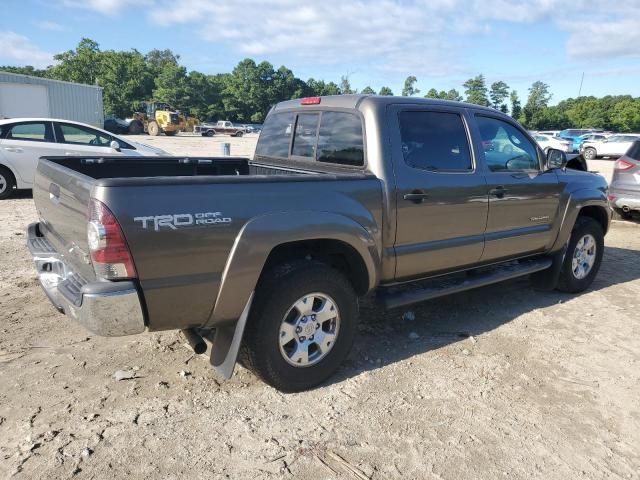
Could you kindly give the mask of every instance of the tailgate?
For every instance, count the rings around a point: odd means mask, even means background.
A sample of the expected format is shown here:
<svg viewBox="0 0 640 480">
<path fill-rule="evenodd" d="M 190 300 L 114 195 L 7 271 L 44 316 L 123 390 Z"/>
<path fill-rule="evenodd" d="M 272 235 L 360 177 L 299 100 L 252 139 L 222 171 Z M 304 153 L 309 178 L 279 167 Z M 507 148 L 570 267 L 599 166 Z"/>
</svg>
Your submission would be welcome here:
<svg viewBox="0 0 640 480">
<path fill-rule="evenodd" d="M 45 160 L 40 160 L 35 175 L 33 195 L 40 221 L 40 231 L 54 248 L 66 265 L 87 281 L 95 280 L 95 274 L 92 266 L 88 247 L 87 232 L 87 215 L 93 179 L 61 165 Z"/>
</svg>

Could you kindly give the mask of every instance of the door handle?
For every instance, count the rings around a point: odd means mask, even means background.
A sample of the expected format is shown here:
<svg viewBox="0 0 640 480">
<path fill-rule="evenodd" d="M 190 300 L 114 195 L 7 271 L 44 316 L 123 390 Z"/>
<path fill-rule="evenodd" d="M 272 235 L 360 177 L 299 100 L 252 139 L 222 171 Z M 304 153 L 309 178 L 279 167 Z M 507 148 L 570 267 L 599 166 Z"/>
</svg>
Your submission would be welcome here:
<svg viewBox="0 0 640 480">
<path fill-rule="evenodd" d="M 66 151 L 65 154 L 66 156 L 70 156 L 74 155 L 74 152 L 70 152 Z"/>
<path fill-rule="evenodd" d="M 404 200 L 410 201 L 417 204 L 422 203 L 427 197 L 428 199 L 428 194 L 423 191 L 419 190 L 415 190 L 409 193 L 403 195 Z"/>
<path fill-rule="evenodd" d="M 503 186 L 498 186 L 494 188 L 489 190 L 489 195 L 492 195 L 500 199 L 504 198 L 504 197 L 506 190 Z"/>
<path fill-rule="evenodd" d="M 10 152 L 17 153 L 22 153 L 23 151 L 23 149 L 18 147 L 5 147 L 5 150 Z"/>
</svg>

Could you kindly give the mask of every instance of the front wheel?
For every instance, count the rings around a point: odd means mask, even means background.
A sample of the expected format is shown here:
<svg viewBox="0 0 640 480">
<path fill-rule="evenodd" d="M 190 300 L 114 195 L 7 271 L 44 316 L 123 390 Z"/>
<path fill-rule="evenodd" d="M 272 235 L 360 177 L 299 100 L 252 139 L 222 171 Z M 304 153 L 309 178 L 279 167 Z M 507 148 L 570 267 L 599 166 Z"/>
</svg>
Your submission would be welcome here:
<svg viewBox="0 0 640 480">
<path fill-rule="evenodd" d="M 601 225 L 591 217 L 579 217 L 573 230 L 568 246 L 562 268 L 558 285 L 558 290 L 570 293 L 577 293 L 586 290 L 592 283 L 599 270 L 604 250 L 604 235 Z"/>
<path fill-rule="evenodd" d="M 241 132 L 237 132 L 235 135 L 235 137 L 241 137 L 243 136 L 243 132 L 239 131 Z"/>
<path fill-rule="evenodd" d="M 147 131 L 148 129 L 148 134 L 152 136 L 158 136 L 160 133 L 160 128 L 157 122 L 155 121 L 150 121 L 148 124 Z"/>
<path fill-rule="evenodd" d="M 349 352 L 356 332 L 358 309 L 357 297 L 350 283 L 343 274 L 324 264 L 309 260 L 286 264 L 265 275 L 258 286 L 245 332 L 240 354 L 240 362 L 265 382 L 283 392 L 297 392 L 309 389 L 323 382 L 336 371 Z"/>
</svg>

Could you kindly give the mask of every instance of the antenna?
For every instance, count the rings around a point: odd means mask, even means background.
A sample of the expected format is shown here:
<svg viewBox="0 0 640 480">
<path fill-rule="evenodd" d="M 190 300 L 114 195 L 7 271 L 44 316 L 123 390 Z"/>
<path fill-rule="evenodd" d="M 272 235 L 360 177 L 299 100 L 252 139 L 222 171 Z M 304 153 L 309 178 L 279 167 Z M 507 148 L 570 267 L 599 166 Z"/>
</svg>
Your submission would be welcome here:
<svg viewBox="0 0 640 480">
<path fill-rule="evenodd" d="M 585 75 L 583 71 L 579 89 L 578 98 L 581 96 L 582 86 L 583 88 L 584 75 Z"/>
</svg>

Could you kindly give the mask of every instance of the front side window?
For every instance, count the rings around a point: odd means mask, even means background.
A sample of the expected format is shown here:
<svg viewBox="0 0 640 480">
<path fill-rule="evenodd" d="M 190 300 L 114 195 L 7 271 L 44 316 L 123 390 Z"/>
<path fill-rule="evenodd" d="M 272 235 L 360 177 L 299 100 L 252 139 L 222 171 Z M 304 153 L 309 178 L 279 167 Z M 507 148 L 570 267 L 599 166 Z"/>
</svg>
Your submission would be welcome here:
<svg viewBox="0 0 640 480">
<path fill-rule="evenodd" d="M 261 132 L 256 151 L 257 156 L 288 158 L 289 154 L 289 148 L 294 125 L 295 115 L 292 113 L 277 113 L 269 116 L 266 121 Z"/>
<path fill-rule="evenodd" d="M 317 133 L 319 114 L 317 113 L 306 113 L 302 114 L 299 114 L 297 118 L 296 127 L 291 156 L 299 157 L 303 157 L 311 159 L 315 159 Z"/>
<path fill-rule="evenodd" d="M 460 115 L 455 113 L 419 111 L 403 111 L 399 115 L 400 130 L 403 154 L 405 163 L 413 168 L 437 172 L 456 172 L 473 170 L 469 144 L 465 127 Z"/>
<path fill-rule="evenodd" d="M 326 111 L 322 113 L 318 138 L 317 157 L 317 161 L 343 165 L 360 166 L 364 165 L 364 154 L 362 124 L 360 118 L 355 114 L 344 112 L 334 112 Z"/>
<path fill-rule="evenodd" d="M 112 139 L 111 136 L 90 128 L 82 126 L 69 124 L 60 124 L 60 131 L 62 138 L 58 141 L 65 143 L 103 147 L 108 147 Z"/>
<path fill-rule="evenodd" d="M 528 171 L 541 169 L 536 148 L 522 132 L 510 123 L 494 118 L 477 115 L 476 119 L 483 144 L 489 143 L 493 146 L 490 150 L 484 149 L 485 162 L 491 171 L 496 172 Z"/>
<path fill-rule="evenodd" d="M 32 122 L 30 123 L 26 123 L 13 125 L 7 133 L 7 139 L 27 141 L 38 141 L 43 142 L 48 141 L 52 141 L 52 137 L 49 124 L 42 122 Z"/>
</svg>

